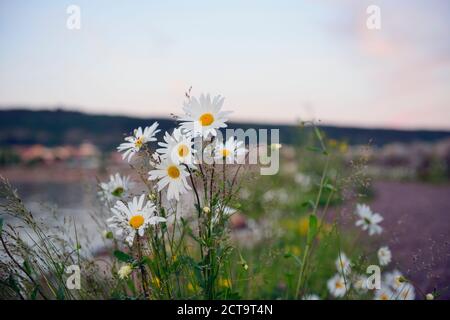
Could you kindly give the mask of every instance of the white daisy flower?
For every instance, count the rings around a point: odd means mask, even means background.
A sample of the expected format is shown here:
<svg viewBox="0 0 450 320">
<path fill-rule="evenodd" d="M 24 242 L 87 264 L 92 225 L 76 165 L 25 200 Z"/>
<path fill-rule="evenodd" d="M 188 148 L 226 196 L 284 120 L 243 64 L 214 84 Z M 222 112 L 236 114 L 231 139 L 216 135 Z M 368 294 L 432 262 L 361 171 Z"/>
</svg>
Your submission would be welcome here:
<svg viewBox="0 0 450 320">
<path fill-rule="evenodd" d="M 415 298 L 415 289 L 414 287 L 411 283 L 405 282 L 406 283 L 402 283 L 402 285 L 396 292 L 396 300 L 414 300 Z"/>
<path fill-rule="evenodd" d="M 368 291 L 368 284 L 367 286 L 368 277 L 367 277 L 363 275 L 357 275 L 353 281 L 353 286 L 356 290 L 360 292 L 364 292 Z"/>
<path fill-rule="evenodd" d="M 242 141 L 237 141 L 234 137 L 230 137 L 225 143 L 217 141 L 214 150 L 214 159 L 221 161 L 225 160 L 226 163 L 233 163 L 237 160 L 238 163 L 242 163 L 242 162 L 247 151 Z"/>
<path fill-rule="evenodd" d="M 307 294 L 303 296 L 302 300 L 321 300 L 319 296 L 315 294 Z"/>
<path fill-rule="evenodd" d="M 121 198 L 126 195 L 129 191 L 132 185 L 130 181 L 130 176 L 121 176 L 118 172 L 114 175 L 110 175 L 110 179 L 109 182 L 102 182 L 99 186 L 101 190 L 98 193 L 101 199 L 105 202 L 113 202 Z"/>
<path fill-rule="evenodd" d="M 158 125 L 157 121 L 149 127 L 145 127 L 143 131 L 141 127 L 134 130 L 134 136 L 129 136 L 125 138 L 125 142 L 121 144 L 117 148 L 119 152 L 124 152 L 122 156 L 124 160 L 125 158 L 129 162 L 135 153 L 139 152 L 143 145 L 147 143 L 152 141 L 156 141 L 155 134 L 161 130 L 157 129 Z"/>
<path fill-rule="evenodd" d="M 227 219 L 237 211 L 236 209 L 226 206 L 223 209 L 223 218 L 224 216 L 226 220 Z M 216 214 L 211 218 L 212 225 L 216 224 L 219 220 L 219 214 L 217 211 Z M 220 209 L 220 204 L 219 207 Z"/>
<path fill-rule="evenodd" d="M 340 253 L 340 254 L 336 260 L 335 263 L 337 269 L 340 274 L 344 274 L 346 275 L 350 273 L 351 271 L 351 263 L 350 261 L 345 254 L 346 253 Z"/>
<path fill-rule="evenodd" d="M 327 281 L 327 286 L 330 293 L 335 297 L 342 297 L 346 294 L 347 290 L 346 284 L 344 278 L 339 274 L 337 274 Z"/>
<path fill-rule="evenodd" d="M 379 248 L 379 249 L 377 253 L 378 259 L 381 266 L 385 266 L 389 264 L 390 263 L 392 258 L 392 254 L 390 250 L 387 246 L 386 246 Z"/>
<path fill-rule="evenodd" d="M 228 127 L 226 126 L 227 117 L 231 112 L 221 110 L 224 100 L 224 98 L 220 96 L 215 96 L 212 101 L 209 94 L 205 95 L 201 94 L 199 98 L 191 97 L 188 102 L 185 103 L 183 109 L 186 115 L 180 119 L 181 123 L 180 127 L 191 133 L 194 137 L 199 136 L 206 138 L 210 135 L 214 136 L 218 135 L 216 129 Z"/>
<path fill-rule="evenodd" d="M 394 290 L 396 291 L 400 289 L 405 282 L 406 280 L 402 273 L 398 270 L 394 270 L 394 271 L 386 273 L 384 276 L 384 282 Z"/>
<path fill-rule="evenodd" d="M 157 144 L 163 148 L 157 148 L 156 152 L 160 154 L 162 159 L 169 159 L 175 163 L 193 164 L 193 154 L 195 151 L 193 148 L 193 141 L 191 136 L 187 135 L 183 135 L 180 129 L 176 128 L 171 135 L 166 131 L 164 138 L 164 142 L 160 142 Z"/>
<path fill-rule="evenodd" d="M 156 165 L 156 169 L 149 171 L 149 180 L 154 180 L 159 179 L 158 184 L 157 182 L 159 192 L 167 186 L 168 186 L 167 195 L 167 200 L 176 199 L 178 202 L 180 195 L 191 189 L 187 182 L 187 178 L 189 174 L 184 166 L 173 162 L 169 159 L 164 159 L 161 163 Z"/>
<path fill-rule="evenodd" d="M 378 225 L 383 219 L 381 215 L 377 213 L 372 213 L 371 209 L 367 205 L 361 204 L 357 204 L 356 214 L 358 215 L 360 219 L 356 221 L 356 226 L 360 226 L 364 230 L 368 230 L 370 236 L 377 234 L 381 234 L 382 230 L 382 227 Z"/>
<path fill-rule="evenodd" d="M 129 264 L 125 264 L 127 265 L 123 265 L 118 271 L 119 278 L 123 280 L 123 279 L 127 279 L 129 277 L 133 270 L 132 266 Z"/>
<path fill-rule="evenodd" d="M 155 225 L 162 222 L 166 222 L 166 218 L 155 216 L 156 211 L 154 205 L 149 201 L 144 204 L 145 194 L 143 194 L 139 197 L 134 197 L 131 201 L 126 204 L 121 201 L 117 201 L 115 206 L 111 210 L 114 215 L 107 220 L 109 227 L 116 229 L 116 234 L 119 236 L 125 235 L 125 240 L 132 246 L 136 234 L 143 236 L 146 228 L 151 225 Z"/>
<path fill-rule="evenodd" d="M 375 291 L 375 294 L 374 299 L 377 300 L 393 300 L 395 297 L 395 295 L 393 291 L 387 286 L 382 286 L 382 288 Z"/>
</svg>

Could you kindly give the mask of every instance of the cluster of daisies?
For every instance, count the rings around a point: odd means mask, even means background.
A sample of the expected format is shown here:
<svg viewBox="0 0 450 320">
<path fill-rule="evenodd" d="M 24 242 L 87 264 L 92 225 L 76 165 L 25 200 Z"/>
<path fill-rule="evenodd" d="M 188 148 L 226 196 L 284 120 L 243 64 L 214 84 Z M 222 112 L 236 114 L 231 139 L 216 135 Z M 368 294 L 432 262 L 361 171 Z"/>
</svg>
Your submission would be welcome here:
<svg viewBox="0 0 450 320">
<path fill-rule="evenodd" d="M 157 141 L 156 135 L 160 132 L 157 121 L 144 129 L 140 127 L 134 130 L 132 135 L 125 138 L 125 142 L 121 143 L 117 149 L 122 153 L 123 159 L 129 162 L 138 154 L 142 152 L 151 156 L 150 164 L 151 168 L 148 173 L 148 179 L 155 182 L 155 192 L 164 192 L 168 201 L 179 201 L 181 195 L 192 189 L 187 180 L 197 170 L 197 166 L 203 162 L 206 157 L 213 161 L 230 164 L 240 161 L 247 151 L 243 142 L 231 137 L 225 141 L 219 140 L 219 129 L 227 127 L 226 121 L 230 112 L 221 110 L 225 99 L 220 96 L 211 97 L 203 94 L 198 98 L 191 97 L 186 101 L 183 107 L 185 114 L 179 119 L 180 123 L 179 127 L 174 129 L 172 133 L 165 132 L 155 151 L 151 153 L 148 143 Z M 113 216 L 108 221 L 110 227 L 116 229 L 119 236 L 124 236 L 127 242 L 131 245 L 136 235 L 142 236 L 146 227 L 167 221 L 162 217 L 158 217 L 155 204 L 144 196 L 135 197 L 129 202 L 124 201 L 129 194 L 132 184 L 129 177 L 122 177 L 118 174 L 111 176 L 109 182 L 100 184 L 100 197 L 106 202 L 114 205 L 111 209 Z M 201 150 L 197 150 L 194 146 L 200 146 Z"/>
<path fill-rule="evenodd" d="M 335 261 L 337 273 L 327 281 L 327 288 L 332 297 L 339 298 L 344 297 L 352 287 L 358 293 L 364 294 L 368 292 L 369 288 L 368 283 L 369 279 L 364 275 L 355 273 L 352 269 L 352 263 L 345 253 L 341 252 Z M 397 270 L 384 273 L 381 282 L 381 288 L 374 290 L 374 298 L 378 300 L 411 300 L 415 299 L 415 291 L 414 286 Z M 362 228 L 362 230 L 367 231 L 370 236 L 382 233 L 383 229 L 379 224 L 384 218 L 378 213 L 373 213 L 369 206 L 362 204 L 357 204 L 355 213 L 357 217 L 356 226 Z M 390 264 L 393 255 L 387 246 L 381 246 L 377 252 L 378 264 L 384 267 Z M 302 298 L 306 300 L 319 300 L 318 296 L 314 294 L 308 294 Z"/>
<path fill-rule="evenodd" d="M 352 273 L 352 265 L 350 259 L 342 252 L 335 261 L 336 266 L 338 273 L 328 280 L 327 285 L 329 291 L 332 296 L 337 298 L 344 297 L 352 286 L 357 293 L 367 293 L 370 288 L 368 285 L 369 279 L 364 275 Z M 383 274 L 380 289 L 374 289 L 374 298 L 377 300 L 415 300 L 415 291 L 414 286 L 397 270 Z M 387 247 L 383 247 L 378 250 L 378 256 L 380 265 L 385 265 L 391 261 L 391 253 Z"/>
</svg>

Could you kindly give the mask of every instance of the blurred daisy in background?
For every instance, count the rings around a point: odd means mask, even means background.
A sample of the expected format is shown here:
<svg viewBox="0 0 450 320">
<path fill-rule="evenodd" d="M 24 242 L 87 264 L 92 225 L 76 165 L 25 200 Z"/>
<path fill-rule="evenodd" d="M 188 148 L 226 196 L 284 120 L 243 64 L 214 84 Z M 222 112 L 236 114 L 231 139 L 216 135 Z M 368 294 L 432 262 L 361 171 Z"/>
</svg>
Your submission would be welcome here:
<svg viewBox="0 0 450 320">
<path fill-rule="evenodd" d="M 392 270 L 394 271 L 389 272 L 384 275 L 384 280 L 385 284 L 389 286 L 394 290 L 399 290 L 406 281 L 406 279 L 401 272 L 397 270 Z"/>
<path fill-rule="evenodd" d="M 225 220 L 227 219 L 235 213 L 236 213 L 237 210 L 233 208 L 226 206 L 224 208 L 223 206 L 223 211 L 222 213 Z M 214 225 L 219 221 L 219 212 L 217 212 L 217 211 L 221 210 L 221 208 L 220 204 L 219 204 L 215 214 L 212 218 L 211 220 L 211 224 Z"/>
<path fill-rule="evenodd" d="M 345 253 L 340 253 L 340 254 L 336 260 L 335 263 L 337 269 L 340 274 L 348 275 L 351 271 L 351 263 L 349 259 L 347 257 Z"/>
<path fill-rule="evenodd" d="M 212 100 L 209 94 L 206 95 L 202 94 L 199 98 L 191 97 L 188 102 L 185 103 L 183 108 L 185 115 L 179 119 L 181 121 L 180 127 L 193 135 L 194 137 L 201 136 L 206 139 L 209 135 L 214 136 L 218 135 L 216 129 L 227 127 L 226 123 L 228 115 L 232 112 L 226 111 L 221 111 L 222 105 L 223 107 L 224 98 L 219 95 L 214 97 Z"/>
<path fill-rule="evenodd" d="M 110 175 L 110 180 L 107 182 L 103 182 L 99 184 L 100 189 L 101 189 L 98 193 L 101 200 L 108 203 L 110 202 L 114 202 L 125 196 L 129 191 L 132 186 L 129 176 L 121 176 L 118 172 L 114 175 Z"/>
<path fill-rule="evenodd" d="M 162 159 L 169 159 L 175 163 L 182 163 L 192 165 L 194 161 L 193 160 L 193 154 L 196 152 L 193 148 L 193 141 L 191 137 L 187 135 L 183 135 L 181 129 L 175 128 L 171 136 L 167 131 L 164 137 L 164 142 L 160 142 L 157 144 L 161 147 L 156 150 L 160 155 Z"/>
<path fill-rule="evenodd" d="M 396 300 L 414 300 L 415 298 L 415 290 L 414 286 L 410 283 L 406 282 L 407 283 L 403 283 L 401 287 L 397 290 L 396 295 Z"/>
<path fill-rule="evenodd" d="M 126 279 L 129 277 L 133 270 L 132 266 L 129 264 L 125 264 L 127 265 L 123 265 L 118 271 L 118 275 L 121 280 Z"/>
<path fill-rule="evenodd" d="M 381 289 L 379 289 L 375 290 L 375 294 L 374 299 L 377 300 L 390 300 L 394 299 L 395 296 L 393 291 L 388 287 L 387 286 L 383 287 L 383 285 Z"/>
<path fill-rule="evenodd" d="M 372 212 L 369 206 L 362 204 L 357 204 L 356 215 L 360 218 L 356 221 L 355 225 L 360 227 L 364 230 L 368 230 L 370 236 L 377 234 L 381 234 L 383 229 L 378 224 L 384 219 L 381 215 L 377 213 L 372 213 Z"/>
<path fill-rule="evenodd" d="M 131 201 L 126 204 L 121 201 L 117 201 L 116 205 L 111 210 L 114 215 L 107 220 L 109 227 L 115 229 L 118 236 L 125 236 L 125 239 L 131 247 L 132 244 L 136 235 L 143 236 L 145 230 L 148 226 L 167 221 L 165 218 L 156 216 L 156 211 L 152 201 L 145 202 L 146 195 L 144 194 L 139 197 L 134 197 Z"/>
<path fill-rule="evenodd" d="M 367 283 L 368 279 L 366 276 L 362 275 L 358 275 L 354 278 L 353 283 L 353 288 L 355 288 L 359 293 L 368 291 L 368 288 Z"/>
<path fill-rule="evenodd" d="M 117 148 L 119 152 L 124 152 L 122 156 L 124 160 L 125 158 L 129 162 L 134 155 L 139 152 L 143 145 L 147 143 L 152 141 L 156 141 L 155 134 L 161 130 L 157 129 L 158 125 L 157 121 L 149 127 L 145 127 L 143 131 L 141 127 L 134 130 L 134 136 L 129 136 L 125 138 L 125 142 L 121 144 Z"/>
<path fill-rule="evenodd" d="M 392 258 L 392 254 L 390 250 L 387 246 L 382 246 L 384 247 L 380 247 L 377 253 L 378 259 L 381 266 L 385 266 L 389 264 L 391 262 Z"/>
<path fill-rule="evenodd" d="M 337 274 L 327 281 L 327 286 L 330 293 L 332 295 L 335 297 L 343 297 L 347 291 L 347 289 L 346 284 L 344 278 L 339 274 Z"/>
<path fill-rule="evenodd" d="M 180 164 L 174 162 L 169 159 L 164 159 L 160 164 L 156 164 L 155 169 L 149 172 L 149 180 L 159 180 L 157 184 L 159 191 L 163 190 L 167 185 L 167 199 L 170 200 L 175 199 L 179 202 L 180 195 L 191 189 L 187 182 L 187 178 L 189 174 L 184 166 Z"/>
<path fill-rule="evenodd" d="M 214 159 L 221 161 L 225 160 L 226 163 L 236 163 L 234 162 L 242 163 L 242 162 L 247 151 L 242 141 L 237 141 L 234 137 L 230 137 L 225 143 L 218 141 L 215 146 L 214 153 Z"/>
<path fill-rule="evenodd" d="M 320 297 L 318 295 L 314 294 L 307 294 L 303 296 L 302 300 L 320 300 Z"/>
</svg>

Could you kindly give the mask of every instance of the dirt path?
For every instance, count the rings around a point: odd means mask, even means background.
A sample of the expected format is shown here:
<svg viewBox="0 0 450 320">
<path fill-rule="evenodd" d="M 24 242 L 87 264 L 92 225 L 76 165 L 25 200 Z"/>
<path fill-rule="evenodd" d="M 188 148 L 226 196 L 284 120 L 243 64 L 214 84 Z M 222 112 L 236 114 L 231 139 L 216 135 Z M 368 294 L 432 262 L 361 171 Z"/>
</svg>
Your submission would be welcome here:
<svg viewBox="0 0 450 320">
<path fill-rule="evenodd" d="M 450 185 L 440 186 L 427 184 L 396 182 L 374 182 L 375 197 L 371 204 L 373 210 L 382 214 L 384 218 L 382 225 L 385 229 L 383 237 L 393 252 L 394 262 L 402 272 L 408 275 L 420 288 L 429 292 L 436 288 L 442 292 L 442 298 L 450 299 Z"/>
</svg>

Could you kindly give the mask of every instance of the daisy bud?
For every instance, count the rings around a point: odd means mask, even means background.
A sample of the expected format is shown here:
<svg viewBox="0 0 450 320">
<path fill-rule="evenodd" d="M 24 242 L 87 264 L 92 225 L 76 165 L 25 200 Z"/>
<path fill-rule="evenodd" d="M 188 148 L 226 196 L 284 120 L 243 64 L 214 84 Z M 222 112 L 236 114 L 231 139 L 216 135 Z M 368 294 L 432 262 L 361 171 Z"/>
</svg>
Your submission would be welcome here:
<svg viewBox="0 0 450 320">
<path fill-rule="evenodd" d="M 205 214 L 209 214 L 211 211 L 209 207 L 205 206 L 206 207 L 202 207 L 204 208 L 202 209 Z"/>
<path fill-rule="evenodd" d="M 131 265 L 130 264 L 126 264 L 119 269 L 118 274 L 120 279 L 124 279 L 128 278 L 132 271 L 133 270 Z"/>
<path fill-rule="evenodd" d="M 152 193 L 149 193 L 148 195 L 148 199 L 153 202 L 157 201 L 156 200 L 156 194 Z"/>
<path fill-rule="evenodd" d="M 434 300 L 434 295 L 430 293 L 426 294 L 426 300 Z"/>
<path fill-rule="evenodd" d="M 113 235 L 112 231 L 104 230 L 102 234 L 105 239 L 113 239 Z"/>
</svg>

